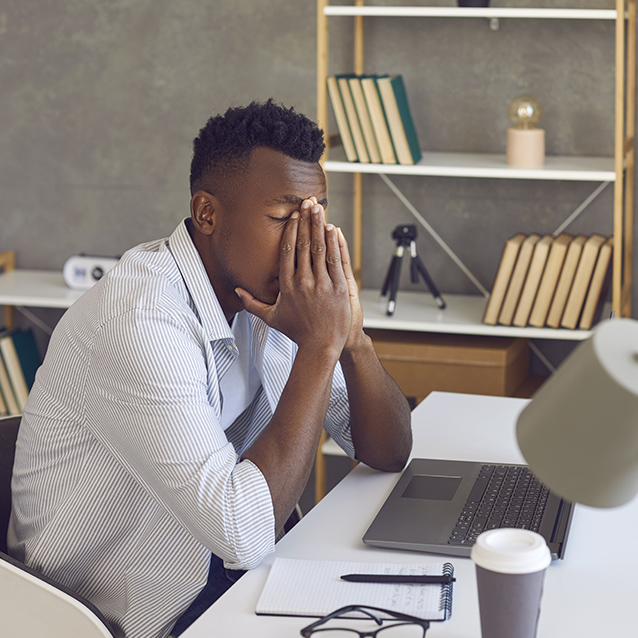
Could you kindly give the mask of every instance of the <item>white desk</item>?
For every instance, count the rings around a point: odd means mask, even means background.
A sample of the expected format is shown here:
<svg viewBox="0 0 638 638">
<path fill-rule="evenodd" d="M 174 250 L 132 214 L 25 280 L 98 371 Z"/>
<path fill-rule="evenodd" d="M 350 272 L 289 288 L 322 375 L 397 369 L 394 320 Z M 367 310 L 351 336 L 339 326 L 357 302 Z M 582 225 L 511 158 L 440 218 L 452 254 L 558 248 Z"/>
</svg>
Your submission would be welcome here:
<svg viewBox="0 0 638 638">
<path fill-rule="evenodd" d="M 440 310 L 429 293 L 409 291 L 399 291 L 396 310 L 392 317 L 386 316 L 386 305 L 380 302 L 379 290 L 362 290 L 360 296 L 364 314 L 364 327 L 391 330 L 478 335 L 568 340 L 581 340 L 589 337 L 592 331 L 525 327 L 521 328 L 510 326 L 489 326 L 481 322 L 486 299 L 479 295 L 444 295 L 447 305 L 445 310 Z M 17 269 L 0 275 L 0 305 L 24 307 L 67 308 L 82 295 L 83 291 L 71 290 L 66 286 L 61 271 Z"/>
<path fill-rule="evenodd" d="M 61 271 L 17 269 L 0 275 L 0 305 L 54 308 L 67 308 L 82 295 L 83 291 L 72 290 L 66 286 Z"/>
<path fill-rule="evenodd" d="M 577 506 L 565 559 L 552 565 L 547 573 L 538 638 L 568 638 L 633 637 L 637 635 L 635 606 L 638 601 L 638 554 L 634 540 L 638 526 L 638 504 L 637 500 L 628 506 L 612 510 L 598 510 Z M 398 474 L 383 474 L 359 465 L 278 544 L 275 556 L 335 560 L 406 562 L 429 560 L 440 563 L 442 556 L 371 548 L 362 544 L 361 537 L 398 478 Z M 502 462 L 518 462 L 522 460 L 514 439 L 514 422 L 526 400 L 441 393 L 432 393 L 414 412 L 414 455 Z M 254 609 L 274 558 L 272 554 L 260 567 L 247 573 L 184 634 L 184 638 L 236 637 L 291 638 L 299 636 L 299 630 L 311 621 L 304 618 L 255 616 Z M 448 622 L 432 624 L 427 637 L 481 638 L 474 568 L 469 559 L 451 558 L 456 576 L 452 617 Z M 614 529 L 620 529 L 615 540 L 608 544 Z"/>
</svg>

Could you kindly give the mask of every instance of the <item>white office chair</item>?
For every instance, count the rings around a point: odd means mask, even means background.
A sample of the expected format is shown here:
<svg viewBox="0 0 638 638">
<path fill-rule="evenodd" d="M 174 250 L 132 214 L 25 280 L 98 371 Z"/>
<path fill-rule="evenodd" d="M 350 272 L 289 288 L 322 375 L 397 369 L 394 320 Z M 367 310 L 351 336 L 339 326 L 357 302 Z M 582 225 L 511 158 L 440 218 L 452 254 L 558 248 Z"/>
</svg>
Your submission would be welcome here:
<svg viewBox="0 0 638 638">
<path fill-rule="evenodd" d="M 109 628 L 97 609 L 90 603 L 60 585 L 38 573 L 6 554 L 6 536 L 11 504 L 10 486 L 16 439 L 20 420 L 20 416 L 0 418 L 0 635 L 4 638 L 113 638 L 115 634 Z"/>
<path fill-rule="evenodd" d="M 95 609 L 91 609 L 86 601 L 80 602 L 79 598 L 44 579 L 21 563 L 0 552 L 0 634 L 5 638 L 114 638 L 113 634 Z"/>
</svg>

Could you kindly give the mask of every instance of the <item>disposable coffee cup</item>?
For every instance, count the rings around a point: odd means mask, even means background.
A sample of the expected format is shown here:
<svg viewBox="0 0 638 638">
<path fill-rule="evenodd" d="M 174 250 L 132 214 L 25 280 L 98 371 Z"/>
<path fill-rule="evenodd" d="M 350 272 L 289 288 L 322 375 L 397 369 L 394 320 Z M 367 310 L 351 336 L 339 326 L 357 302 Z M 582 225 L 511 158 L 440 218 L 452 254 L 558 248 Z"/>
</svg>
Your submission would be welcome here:
<svg viewBox="0 0 638 638">
<path fill-rule="evenodd" d="M 476 566 L 482 638 L 535 638 L 538 624 L 545 571 L 551 562 L 550 552 L 543 537 L 529 530 L 503 528 L 484 532 L 477 539 L 471 551 L 471 557 Z"/>
</svg>

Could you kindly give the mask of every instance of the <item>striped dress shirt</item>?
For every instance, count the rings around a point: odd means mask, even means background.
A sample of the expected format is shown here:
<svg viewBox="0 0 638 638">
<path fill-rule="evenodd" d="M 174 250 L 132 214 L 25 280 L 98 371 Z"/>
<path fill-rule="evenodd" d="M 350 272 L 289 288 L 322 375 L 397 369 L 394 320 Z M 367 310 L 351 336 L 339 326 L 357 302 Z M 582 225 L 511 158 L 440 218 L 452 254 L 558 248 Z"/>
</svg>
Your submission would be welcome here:
<svg viewBox="0 0 638 638">
<path fill-rule="evenodd" d="M 143 244 L 126 252 L 116 267 L 76 302 L 58 322 L 26 406 L 19 433 L 12 486 L 13 506 L 8 540 L 11 554 L 94 602 L 119 634 L 131 638 L 163 637 L 205 585 L 211 552 L 223 559 L 226 568 L 251 570 L 274 548 L 274 513 L 266 478 L 250 460 L 239 460 L 270 420 L 289 377 L 297 345 L 251 314 L 251 354 L 262 383 L 251 403 L 227 430 L 222 429 L 220 380 L 238 355 L 234 338 L 183 221 L 169 238 Z M 325 428 L 352 458 L 354 454 L 349 425 L 349 409 L 343 372 L 337 365 Z"/>
</svg>

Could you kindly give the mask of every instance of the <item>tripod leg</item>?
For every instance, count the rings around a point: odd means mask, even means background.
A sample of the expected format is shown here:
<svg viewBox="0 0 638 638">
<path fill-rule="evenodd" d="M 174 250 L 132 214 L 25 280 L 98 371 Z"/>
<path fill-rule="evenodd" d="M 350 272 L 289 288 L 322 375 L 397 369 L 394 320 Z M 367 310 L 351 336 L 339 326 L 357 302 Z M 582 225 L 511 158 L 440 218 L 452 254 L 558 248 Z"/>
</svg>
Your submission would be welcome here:
<svg viewBox="0 0 638 638">
<path fill-rule="evenodd" d="M 400 268 L 400 263 L 397 259 L 396 248 L 391 258 L 390 263 L 388 267 L 384 281 L 381 291 L 381 296 L 385 297 L 387 294 L 394 277 L 394 271 L 398 265 Z"/>
<path fill-rule="evenodd" d="M 419 272 L 418 270 L 417 259 L 416 244 L 413 240 L 410 244 L 410 250 L 411 258 L 410 267 L 411 283 L 418 283 Z"/>
<path fill-rule="evenodd" d="M 419 256 L 415 252 L 412 256 L 413 261 L 424 280 L 435 300 L 439 308 L 443 309 L 446 307 L 446 303 L 441 296 L 439 290 L 430 276 Z"/>
<path fill-rule="evenodd" d="M 399 286 L 402 261 L 404 250 L 403 246 L 397 246 L 394 258 L 395 265 L 393 274 L 393 278 L 391 282 L 391 287 L 386 314 L 389 316 L 393 315 L 396 304 L 396 298 Z"/>
</svg>

